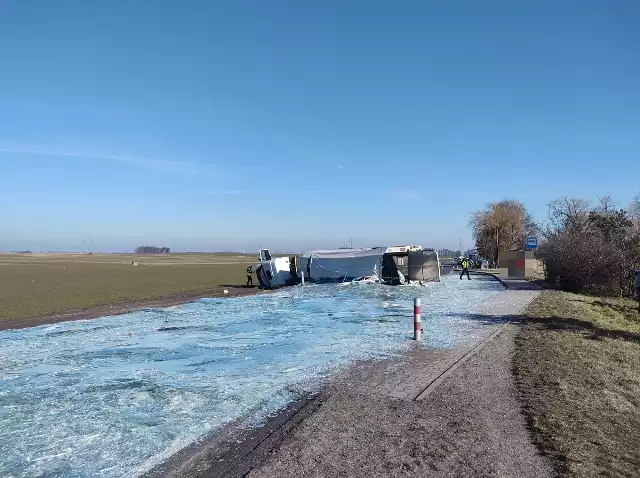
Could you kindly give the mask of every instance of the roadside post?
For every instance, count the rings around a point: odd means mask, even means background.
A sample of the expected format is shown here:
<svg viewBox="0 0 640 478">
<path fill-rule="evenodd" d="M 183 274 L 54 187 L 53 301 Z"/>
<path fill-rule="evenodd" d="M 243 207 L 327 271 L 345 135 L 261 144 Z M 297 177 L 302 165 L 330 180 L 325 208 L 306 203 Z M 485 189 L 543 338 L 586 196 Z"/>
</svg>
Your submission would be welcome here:
<svg viewBox="0 0 640 478">
<path fill-rule="evenodd" d="M 419 341 L 421 340 L 421 302 L 420 298 L 415 298 L 414 301 L 414 340 Z"/>
</svg>

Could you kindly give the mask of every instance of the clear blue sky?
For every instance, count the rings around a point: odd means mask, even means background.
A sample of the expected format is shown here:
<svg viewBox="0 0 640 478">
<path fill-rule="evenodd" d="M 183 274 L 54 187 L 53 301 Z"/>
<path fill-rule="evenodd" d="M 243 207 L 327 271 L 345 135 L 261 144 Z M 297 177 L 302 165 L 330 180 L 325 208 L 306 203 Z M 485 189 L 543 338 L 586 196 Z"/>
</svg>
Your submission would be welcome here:
<svg viewBox="0 0 640 478">
<path fill-rule="evenodd" d="M 267 247 L 292 250 L 346 245 L 352 236 L 356 246 L 412 241 L 434 247 L 471 246 L 468 216 L 488 202 L 505 198 L 521 199 L 539 219 L 545 215 L 547 201 L 566 194 L 592 198 L 609 193 L 624 205 L 640 187 L 640 3 L 636 1 L 474 1 L 470 2 L 280 1 L 0 1 L 0 249 L 82 249 L 92 240 L 94 250 L 129 250 L 144 242 L 200 250 Z"/>
</svg>

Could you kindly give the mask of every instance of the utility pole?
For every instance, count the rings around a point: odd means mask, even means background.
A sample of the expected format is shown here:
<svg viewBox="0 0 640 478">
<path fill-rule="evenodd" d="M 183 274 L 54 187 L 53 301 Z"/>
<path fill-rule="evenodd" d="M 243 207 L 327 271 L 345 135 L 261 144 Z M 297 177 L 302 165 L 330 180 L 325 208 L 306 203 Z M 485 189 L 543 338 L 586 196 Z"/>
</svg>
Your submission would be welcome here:
<svg viewBox="0 0 640 478">
<path fill-rule="evenodd" d="M 497 265 L 499 268 L 499 229 L 500 228 L 496 227 L 496 262 L 498 263 Z"/>
</svg>

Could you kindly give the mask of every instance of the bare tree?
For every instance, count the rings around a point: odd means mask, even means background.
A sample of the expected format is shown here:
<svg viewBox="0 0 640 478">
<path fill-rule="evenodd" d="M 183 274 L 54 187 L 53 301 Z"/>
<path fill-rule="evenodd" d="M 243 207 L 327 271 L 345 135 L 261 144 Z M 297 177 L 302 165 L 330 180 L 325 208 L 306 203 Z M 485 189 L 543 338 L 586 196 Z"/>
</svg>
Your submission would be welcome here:
<svg viewBox="0 0 640 478">
<path fill-rule="evenodd" d="M 555 234 L 558 231 L 584 231 L 588 224 L 588 216 L 590 209 L 590 203 L 584 199 L 571 197 L 564 197 L 550 202 L 548 206 L 548 223 L 542 229 L 544 237 Z"/>
<path fill-rule="evenodd" d="M 640 232 L 640 192 L 635 194 L 629 206 L 628 212 L 630 219 L 634 222 L 634 226 L 637 232 Z"/>
<path fill-rule="evenodd" d="M 612 199 L 606 195 L 594 206 L 579 198 L 562 198 L 549 204 L 549 220 L 544 229 L 545 238 L 540 251 L 540 256 L 544 263 L 547 279 L 559 285 L 564 289 L 576 292 L 587 291 L 600 294 L 629 293 L 633 276 L 633 269 L 640 264 L 640 235 L 633 227 L 633 222 L 626 210 L 618 209 Z"/>
<path fill-rule="evenodd" d="M 483 256 L 497 263 L 499 262 L 500 251 L 523 249 L 526 236 L 535 232 L 537 227 L 523 203 L 516 200 L 504 200 L 502 201 L 488 204 L 484 210 L 476 211 L 472 216 L 470 223 L 478 252 Z"/>
<path fill-rule="evenodd" d="M 617 208 L 617 204 L 609 194 L 598 199 L 598 205 L 594 208 L 594 212 L 604 213 L 606 214 L 616 210 Z"/>
</svg>

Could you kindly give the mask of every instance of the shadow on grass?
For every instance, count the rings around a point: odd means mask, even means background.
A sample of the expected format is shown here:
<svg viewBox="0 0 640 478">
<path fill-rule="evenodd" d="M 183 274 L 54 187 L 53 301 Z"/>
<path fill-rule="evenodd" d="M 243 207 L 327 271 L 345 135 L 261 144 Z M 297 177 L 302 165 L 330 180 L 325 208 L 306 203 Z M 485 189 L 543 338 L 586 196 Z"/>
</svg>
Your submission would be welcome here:
<svg viewBox="0 0 640 478">
<path fill-rule="evenodd" d="M 502 315 L 480 314 L 473 314 L 452 312 L 442 315 L 446 317 L 452 317 L 476 321 L 482 325 L 501 325 L 507 323 L 518 324 L 527 319 L 520 315 Z"/>
<path fill-rule="evenodd" d="M 627 420 L 637 421 L 637 413 L 617 410 L 610 415 L 601 412 L 607 409 L 606 390 L 619 390 L 622 386 L 629 394 L 633 385 L 623 384 L 611 372 L 622 364 L 630 371 L 640 343 L 640 333 L 617 328 L 606 328 L 575 316 L 580 313 L 571 313 L 569 317 L 548 316 L 542 317 L 524 317 L 523 322 L 534 327 L 523 329 L 524 334 L 518 334 L 512 370 L 516 381 L 523 410 L 532 439 L 542 454 L 548 457 L 559 476 L 577 476 L 575 466 L 587 470 L 583 476 L 601 476 L 608 467 L 614 476 L 637 476 L 620 470 L 632 470 L 638 456 L 633 451 L 633 435 L 627 436 Z M 624 304 L 609 303 L 605 300 L 578 300 L 565 297 L 563 301 L 586 302 L 592 308 L 584 313 L 602 313 L 604 307 L 610 307 L 628 316 L 629 307 Z M 617 339 L 625 342 L 632 347 L 618 348 L 623 343 L 602 343 L 599 347 L 586 349 L 584 339 L 601 341 L 605 338 Z M 584 417 L 595 424 L 591 429 L 576 434 L 572 423 Z M 565 387 L 560 385 L 568 376 L 572 385 Z M 580 349 L 592 351 L 588 356 L 579 354 Z M 586 450 L 582 457 L 576 455 L 576 449 Z M 575 412 L 576 403 L 587 403 Z M 563 309 L 561 302 L 555 305 L 560 313 Z M 588 455 L 599 455 L 597 459 L 584 458 Z M 571 334 L 579 340 L 570 340 Z M 618 456 L 616 447 L 622 450 Z"/>
<path fill-rule="evenodd" d="M 590 334 L 589 338 L 595 340 L 601 340 L 604 338 L 613 338 L 636 342 L 640 343 L 640 333 L 631 332 L 622 330 L 606 329 L 599 327 L 588 321 L 574 318 L 563 318 L 555 316 L 539 318 L 526 317 L 522 319 L 532 323 L 538 324 L 548 330 L 584 333 Z"/>
<path fill-rule="evenodd" d="M 611 309 L 626 316 L 631 316 L 631 318 L 638 315 L 638 310 L 635 306 L 631 307 L 626 305 L 612 303 L 606 302 L 599 300 L 597 300 L 591 303 L 597 306 L 610 308 Z"/>
<path fill-rule="evenodd" d="M 448 313 L 445 317 L 453 317 L 476 321 L 483 325 L 499 325 L 507 323 L 514 324 L 530 323 L 537 324 L 548 330 L 559 332 L 563 332 L 582 333 L 588 335 L 588 338 L 594 340 L 601 340 L 604 338 L 613 338 L 636 342 L 640 343 L 640 333 L 626 331 L 613 329 L 606 329 L 599 327 L 588 321 L 574 318 L 565 318 L 554 316 L 540 318 L 520 315 L 510 315 L 506 316 L 482 314 Z"/>
</svg>

